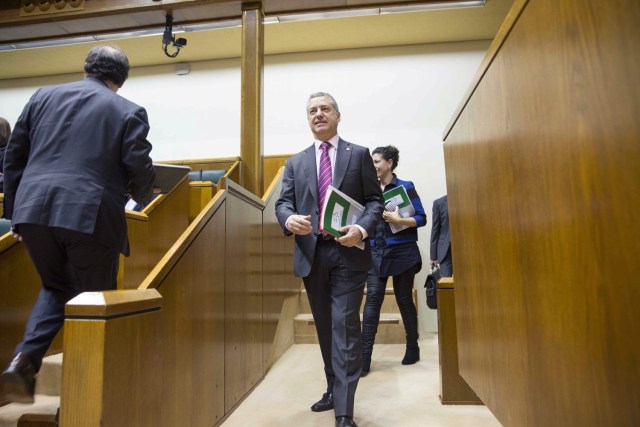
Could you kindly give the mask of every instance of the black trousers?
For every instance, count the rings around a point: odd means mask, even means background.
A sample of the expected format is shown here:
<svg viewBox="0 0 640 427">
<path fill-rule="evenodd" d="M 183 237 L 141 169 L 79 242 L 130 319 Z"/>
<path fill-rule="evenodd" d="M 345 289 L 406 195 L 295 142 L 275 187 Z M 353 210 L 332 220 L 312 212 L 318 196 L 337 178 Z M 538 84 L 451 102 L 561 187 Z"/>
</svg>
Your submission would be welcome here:
<svg viewBox="0 0 640 427">
<path fill-rule="evenodd" d="M 363 353 L 371 355 L 379 322 L 381 307 L 385 297 L 385 292 L 388 276 L 378 276 L 372 271 L 370 271 L 367 278 L 367 295 L 363 315 L 363 329 L 362 333 L 363 349 Z M 418 263 L 400 274 L 393 276 L 393 285 L 395 297 L 403 320 L 406 334 L 407 347 L 417 347 L 418 334 L 417 311 L 413 301 L 413 297 L 412 293 L 415 274 L 418 268 Z"/>
<path fill-rule="evenodd" d="M 346 416 L 353 417 L 354 411 L 355 394 L 362 368 L 361 332 L 359 311 L 362 301 L 366 272 L 355 272 L 349 270 L 342 264 L 336 242 L 319 240 L 317 244 L 316 253 L 309 276 L 303 278 L 316 327 L 327 380 L 327 390 L 333 394 L 335 416 Z"/>
<path fill-rule="evenodd" d="M 452 261 L 451 248 L 449 248 L 446 255 L 443 260 L 439 263 L 440 267 L 440 272 L 442 277 L 452 277 L 453 275 L 453 268 Z"/>
<path fill-rule="evenodd" d="M 35 267 L 39 274 L 42 282 L 42 287 L 29 318 L 23 340 L 17 347 L 15 353 L 24 352 L 30 356 L 37 370 L 39 370 L 44 356 L 55 336 L 64 324 L 64 306 L 72 298 L 83 292 L 109 290 L 116 289 L 119 257 L 119 251 L 95 240 L 92 235 L 65 229 L 31 224 L 19 224 L 19 232 Z"/>
</svg>

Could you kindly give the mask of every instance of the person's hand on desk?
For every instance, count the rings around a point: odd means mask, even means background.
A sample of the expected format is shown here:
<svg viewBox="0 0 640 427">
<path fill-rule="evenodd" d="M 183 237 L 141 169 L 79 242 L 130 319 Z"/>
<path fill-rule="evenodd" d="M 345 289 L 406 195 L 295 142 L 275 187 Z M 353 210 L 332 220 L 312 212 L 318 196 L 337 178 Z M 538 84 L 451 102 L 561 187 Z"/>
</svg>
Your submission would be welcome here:
<svg viewBox="0 0 640 427">
<path fill-rule="evenodd" d="M 311 220 L 311 215 L 291 215 L 287 220 L 285 225 L 288 230 L 297 235 L 306 235 L 312 232 Z"/>
</svg>

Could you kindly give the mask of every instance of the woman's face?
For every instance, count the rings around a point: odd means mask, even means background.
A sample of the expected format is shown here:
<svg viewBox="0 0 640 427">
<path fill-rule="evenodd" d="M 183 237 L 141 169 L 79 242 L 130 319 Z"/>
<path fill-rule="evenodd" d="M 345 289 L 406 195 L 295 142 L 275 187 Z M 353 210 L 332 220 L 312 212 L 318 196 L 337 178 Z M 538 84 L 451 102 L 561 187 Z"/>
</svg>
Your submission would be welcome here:
<svg viewBox="0 0 640 427">
<path fill-rule="evenodd" d="M 392 160 L 386 160 L 381 154 L 377 153 L 372 155 L 373 162 L 378 178 L 381 178 L 387 176 L 392 173 L 392 169 L 391 169 L 393 162 Z"/>
</svg>

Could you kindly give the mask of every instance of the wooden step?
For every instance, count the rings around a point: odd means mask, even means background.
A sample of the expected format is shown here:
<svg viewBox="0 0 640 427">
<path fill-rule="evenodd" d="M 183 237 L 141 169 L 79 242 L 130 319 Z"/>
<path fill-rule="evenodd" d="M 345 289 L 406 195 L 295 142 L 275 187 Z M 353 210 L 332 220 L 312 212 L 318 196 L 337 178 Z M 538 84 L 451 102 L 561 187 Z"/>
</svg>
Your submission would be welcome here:
<svg viewBox="0 0 640 427">
<path fill-rule="evenodd" d="M 385 344 L 404 344 L 406 341 L 405 330 L 400 315 L 395 313 L 381 313 L 380 320 L 376 337 L 376 343 Z M 296 316 L 294 320 L 295 344 L 313 343 L 317 343 L 317 336 L 315 328 L 315 323 L 311 314 L 307 313 L 301 313 Z"/>
<path fill-rule="evenodd" d="M 15 427 L 36 424 L 23 424 L 23 422 L 34 421 L 33 415 L 37 415 L 36 419 L 40 422 L 44 419 L 50 420 L 55 419 L 55 415 L 60 405 L 60 397 L 46 395 L 36 394 L 34 404 L 23 404 L 13 403 L 0 407 L 0 426 L 5 427 Z M 38 424 L 39 426 L 43 427 L 47 424 Z M 24 417 L 23 421 L 20 417 Z"/>
<path fill-rule="evenodd" d="M 60 399 L 62 364 L 62 354 L 56 354 L 44 358 L 41 368 L 36 377 L 36 391 L 34 404 L 23 404 L 13 403 L 0 407 L 0 427 L 44 427 L 55 426 L 55 416 L 60 404 Z"/>
<path fill-rule="evenodd" d="M 18 422 L 17 427 L 58 427 L 55 414 L 26 414 L 21 416 Z"/>
<path fill-rule="evenodd" d="M 41 368 L 36 378 L 36 394 L 39 394 L 53 396 L 60 396 L 61 390 L 62 366 L 63 357 L 61 353 L 53 355 L 44 358 Z"/>
<path fill-rule="evenodd" d="M 392 287 L 387 287 L 385 290 L 385 297 L 381 309 L 381 313 L 399 313 L 399 309 L 396 302 L 393 289 Z M 310 306 L 308 300 L 307 294 L 305 289 L 303 289 L 300 294 L 299 305 L 300 308 L 299 313 L 311 313 Z M 417 290 L 413 288 L 413 297 L 414 303 L 417 308 Z M 360 311 L 362 313 L 366 299 L 366 288 L 365 290 L 364 297 L 362 303 Z"/>
</svg>

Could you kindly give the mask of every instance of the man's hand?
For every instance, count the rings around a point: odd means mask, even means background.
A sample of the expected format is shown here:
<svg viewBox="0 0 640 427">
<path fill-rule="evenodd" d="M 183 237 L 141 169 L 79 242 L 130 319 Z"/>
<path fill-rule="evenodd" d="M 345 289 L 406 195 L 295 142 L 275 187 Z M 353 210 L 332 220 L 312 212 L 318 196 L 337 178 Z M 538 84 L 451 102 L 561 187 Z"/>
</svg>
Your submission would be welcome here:
<svg viewBox="0 0 640 427">
<path fill-rule="evenodd" d="M 299 235 L 305 235 L 309 234 L 312 230 L 311 221 L 311 215 L 291 215 L 287 220 L 286 225 L 287 229 L 294 234 Z"/>
<path fill-rule="evenodd" d="M 343 227 L 338 230 L 342 233 L 346 233 L 345 235 L 335 239 L 338 243 L 346 247 L 352 247 L 358 245 L 363 239 L 363 235 L 359 228 L 354 225 L 348 225 Z"/>
<path fill-rule="evenodd" d="M 15 230 L 18 230 L 14 227 L 12 227 L 10 231 L 11 236 L 15 239 L 19 241 L 21 241 L 23 240 L 21 235 Z"/>
</svg>

